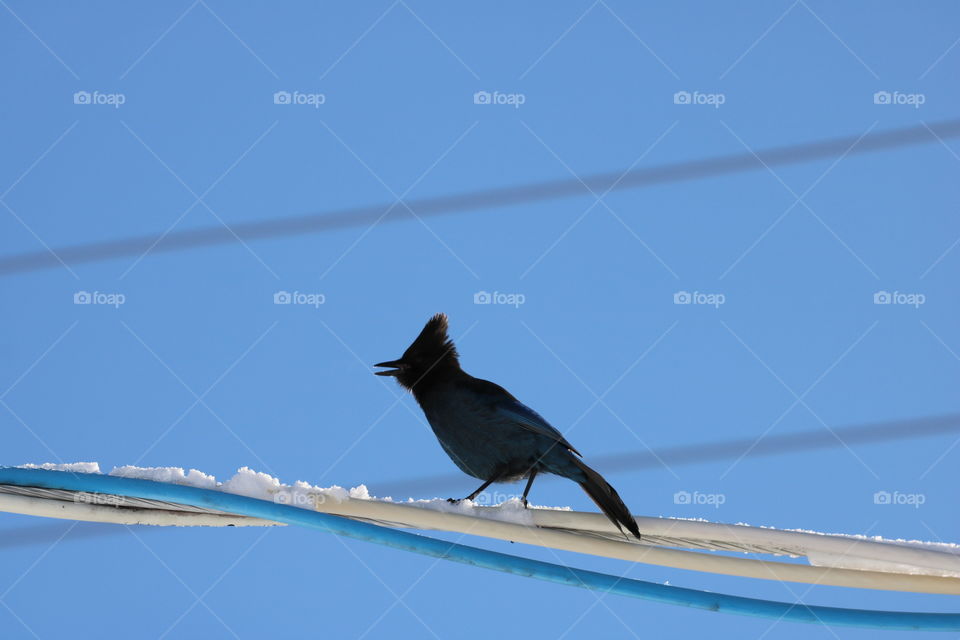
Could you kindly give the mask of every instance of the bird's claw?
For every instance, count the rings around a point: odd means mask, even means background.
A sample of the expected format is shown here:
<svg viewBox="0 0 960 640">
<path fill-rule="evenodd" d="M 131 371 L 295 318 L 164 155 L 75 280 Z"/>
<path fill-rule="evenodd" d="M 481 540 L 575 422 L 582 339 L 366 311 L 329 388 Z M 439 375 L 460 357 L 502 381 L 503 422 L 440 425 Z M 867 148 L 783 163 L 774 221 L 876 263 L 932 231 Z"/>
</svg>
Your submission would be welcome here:
<svg viewBox="0 0 960 640">
<path fill-rule="evenodd" d="M 463 500 L 461 499 L 457 499 L 449 498 L 448 497 L 447 502 L 453 504 L 457 504 L 461 502 Z"/>
</svg>

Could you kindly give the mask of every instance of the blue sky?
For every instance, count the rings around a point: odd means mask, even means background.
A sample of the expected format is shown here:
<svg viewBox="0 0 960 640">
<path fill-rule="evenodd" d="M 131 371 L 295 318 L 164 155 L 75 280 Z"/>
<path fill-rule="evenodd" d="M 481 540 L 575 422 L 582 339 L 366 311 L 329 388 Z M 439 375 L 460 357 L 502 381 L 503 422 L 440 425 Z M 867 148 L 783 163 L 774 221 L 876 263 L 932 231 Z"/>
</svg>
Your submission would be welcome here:
<svg viewBox="0 0 960 640">
<path fill-rule="evenodd" d="M 560 428 L 585 456 L 941 414 L 960 410 L 960 306 L 956 297 L 960 143 L 934 141 L 921 146 L 645 189 L 623 191 L 330 232 L 59 267 L 0 279 L 5 312 L 0 320 L 1 464 L 94 460 L 106 469 L 124 464 L 194 467 L 224 479 L 242 466 L 320 485 L 365 483 L 379 496 L 401 481 L 453 471 L 412 401 L 368 365 L 398 356 L 433 312 L 447 312 L 467 371 L 502 384 Z M 934 122 L 956 115 L 960 33 L 955 4 L 782 2 L 637 4 L 612 1 L 526 4 L 362 3 L 30 3 L 8 0 L 0 11 L 0 46 L 3 50 L 0 256 L 176 229 L 180 231 L 649 166 Z M 156 637 L 311 636 L 336 637 L 688 637 L 701 633 L 772 638 L 868 638 L 872 633 L 781 624 L 667 607 L 494 574 L 302 530 L 148 530 L 84 537 L 79 526 L 59 542 L 2 549 L 3 637 L 58 637 L 70 632 Z M 608 475 L 635 513 L 915 539 L 958 541 L 956 437 L 943 437 Z M 882 609 L 949 611 L 951 598 L 750 581 L 560 554 L 562 562 L 641 579 L 780 600 Z M 570 482 L 538 480 L 534 503 L 595 508 Z M 877 490 L 924 496 L 922 507 L 873 504 Z M 723 506 L 674 504 L 678 490 L 724 496 Z M 465 477 L 417 497 L 466 495 L 475 482 Z M 557 561 L 543 550 L 470 539 L 481 546 Z M 477 292 L 521 295 L 523 304 L 474 304 Z M 313 297 L 324 304 L 273 304 L 280 290 Z M 25 516 L 3 515 L 0 532 L 38 525 Z M 920 304 L 873 304 L 878 291 L 895 292 Z M 124 304 L 73 304 L 77 292 L 89 293 Z M 684 291 L 722 304 L 674 304 Z M 874 93 L 888 91 L 894 104 L 875 104 Z M 476 92 L 498 96 L 476 105 Z"/>
</svg>

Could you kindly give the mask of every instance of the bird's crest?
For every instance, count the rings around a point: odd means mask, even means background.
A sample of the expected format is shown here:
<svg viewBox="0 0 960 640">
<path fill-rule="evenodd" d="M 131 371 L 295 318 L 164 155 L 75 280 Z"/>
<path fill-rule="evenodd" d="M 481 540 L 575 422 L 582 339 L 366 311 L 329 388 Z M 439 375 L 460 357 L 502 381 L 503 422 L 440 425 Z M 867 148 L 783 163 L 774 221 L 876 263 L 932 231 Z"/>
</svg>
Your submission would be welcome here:
<svg viewBox="0 0 960 640">
<path fill-rule="evenodd" d="M 450 358 L 455 361 L 459 360 L 455 345 L 448 335 L 448 317 L 442 313 L 437 313 L 428 321 L 418 336 L 404 354 L 404 360 L 409 356 L 419 355 L 419 359 L 428 359 L 434 361 Z"/>
</svg>

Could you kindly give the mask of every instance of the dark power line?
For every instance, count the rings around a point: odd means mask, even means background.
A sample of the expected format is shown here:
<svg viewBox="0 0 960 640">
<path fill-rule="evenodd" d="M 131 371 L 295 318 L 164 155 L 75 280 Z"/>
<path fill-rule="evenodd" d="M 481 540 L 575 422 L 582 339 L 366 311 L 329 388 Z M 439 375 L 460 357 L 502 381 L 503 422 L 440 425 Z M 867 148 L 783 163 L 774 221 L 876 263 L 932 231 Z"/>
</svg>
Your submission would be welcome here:
<svg viewBox="0 0 960 640">
<path fill-rule="evenodd" d="M 860 154 L 940 141 L 960 136 L 960 120 L 948 120 L 937 123 L 796 145 L 776 147 L 754 153 L 748 152 L 632 170 L 625 173 L 611 172 L 576 178 L 555 180 L 405 201 L 408 206 L 420 217 L 482 210 L 611 190 L 624 190 L 732 174 L 754 170 L 852 154 Z M 62 261 L 69 265 L 143 254 L 147 252 L 166 252 L 245 241 L 307 234 L 371 224 L 380 219 L 384 222 L 412 219 L 413 215 L 403 206 L 389 203 L 336 210 L 323 213 L 283 217 L 238 224 L 172 232 L 165 235 L 142 235 L 101 242 L 60 247 L 49 250 L 18 254 L 0 258 L 0 275 L 10 275 L 56 267 Z"/>
<path fill-rule="evenodd" d="M 605 473 L 664 470 L 668 467 L 699 464 L 788 454 L 934 436 L 960 432 L 960 413 L 941 416 L 841 427 L 830 430 L 822 427 L 793 433 L 769 435 L 758 440 L 756 436 L 668 447 L 655 450 L 646 450 L 589 457 L 590 464 Z M 433 476 L 399 480 L 369 485 L 376 495 L 415 495 L 422 492 L 443 493 L 452 485 L 458 485 L 466 479 L 462 474 L 440 474 Z"/>
</svg>

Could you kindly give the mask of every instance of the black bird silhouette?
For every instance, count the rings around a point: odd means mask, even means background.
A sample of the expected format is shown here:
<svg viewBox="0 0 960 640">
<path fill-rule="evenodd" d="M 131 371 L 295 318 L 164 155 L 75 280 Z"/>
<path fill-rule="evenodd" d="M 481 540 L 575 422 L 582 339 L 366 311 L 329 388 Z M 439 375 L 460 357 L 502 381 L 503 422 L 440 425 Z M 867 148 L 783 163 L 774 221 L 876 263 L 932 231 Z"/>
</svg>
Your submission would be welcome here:
<svg viewBox="0 0 960 640">
<path fill-rule="evenodd" d="M 448 321 L 445 314 L 437 314 L 430 319 L 416 339 L 398 360 L 379 363 L 373 366 L 390 368 L 375 375 L 395 376 L 400 385 L 412 392 L 445 452 L 462 471 L 483 481 L 482 485 L 465 499 L 473 499 L 494 482 L 508 482 L 528 478 L 522 497 L 524 506 L 535 477 L 541 472 L 552 473 L 576 481 L 622 533 L 624 528 L 637 538 L 641 537 L 636 522 L 614 488 L 580 459 L 580 453 L 546 420 L 497 384 L 471 376 L 460 368 L 456 347 L 448 336 Z"/>
</svg>

